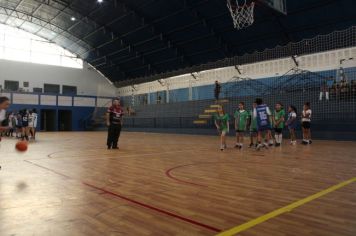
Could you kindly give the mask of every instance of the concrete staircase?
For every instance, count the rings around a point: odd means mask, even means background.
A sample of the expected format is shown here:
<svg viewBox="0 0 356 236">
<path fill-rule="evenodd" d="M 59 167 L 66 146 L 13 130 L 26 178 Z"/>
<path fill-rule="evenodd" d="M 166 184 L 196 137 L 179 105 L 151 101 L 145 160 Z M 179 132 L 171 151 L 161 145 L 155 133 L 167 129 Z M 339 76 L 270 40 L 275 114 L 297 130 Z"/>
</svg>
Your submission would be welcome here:
<svg viewBox="0 0 356 236">
<path fill-rule="evenodd" d="M 205 109 L 203 114 L 199 114 L 198 117 L 198 119 L 193 121 L 194 124 L 199 125 L 204 125 L 208 124 L 208 121 L 212 118 L 215 113 L 217 113 L 217 109 L 222 106 L 224 105 L 222 104 L 226 104 L 230 101 L 226 99 L 222 99 L 224 100 L 220 100 L 216 101 L 216 104 L 209 105 L 209 107 Z"/>
</svg>

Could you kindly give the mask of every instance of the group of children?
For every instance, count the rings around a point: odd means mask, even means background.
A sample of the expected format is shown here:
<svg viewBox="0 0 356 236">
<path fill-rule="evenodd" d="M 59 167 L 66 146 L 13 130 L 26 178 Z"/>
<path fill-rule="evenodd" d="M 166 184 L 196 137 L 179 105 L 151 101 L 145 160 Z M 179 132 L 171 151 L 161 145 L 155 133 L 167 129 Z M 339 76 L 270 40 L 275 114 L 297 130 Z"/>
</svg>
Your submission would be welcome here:
<svg viewBox="0 0 356 236">
<path fill-rule="evenodd" d="M 30 137 L 34 140 L 35 140 L 37 123 L 37 113 L 36 109 L 28 110 L 29 109 L 24 109 L 17 112 L 8 112 L 5 117 L 5 118 L 2 122 L 1 126 L 6 127 L 7 127 L 7 129 L 0 132 L 0 136 L 15 137 L 24 140 L 25 140 L 29 141 Z M 14 135 L 15 132 L 15 136 Z"/>
<path fill-rule="evenodd" d="M 273 113 L 266 104 L 264 104 L 262 99 L 258 98 L 253 104 L 253 108 L 249 111 L 245 110 L 245 102 L 240 102 L 238 108 L 234 114 L 234 127 L 236 131 L 236 143 L 235 147 L 239 149 L 243 149 L 244 137 L 246 132 L 249 131 L 250 135 L 250 143 L 249 148 L 255 148 L 259 150 L 264 147 L 267 148 L 273 145 L 277 147 L 281 146 L 283 137 L 283 128 L 288 127 L 290 135 L 290 145 L 296 145 L 296 129 L 298 124 L 297 111 L 296 107 L 291 104 L 288 108 L 288 115 L 286 115 L 283 104 L 279 102 L 276 104 Z M 229 119 L 230 121 L 229 115 L 225 113 L 222 106 L 218 106 L 217 113 L 214 117 L 215 125 L 221 137 L 221 150 L 226 149 L 226 136 L 229 132 L 230 124 Z M 310 108 L 310 103 L 306 102 L 303 107 L 303 110 L 301 116 L 301 123 L 303 134 L 303 139 L 302 144 L 307 145 L 312 143 L 311 138 L 310 126 L 311 122 L 311 116 L 312 112 Z M 271 136 L 274 130 L 274 138 Z"/>
</svg>

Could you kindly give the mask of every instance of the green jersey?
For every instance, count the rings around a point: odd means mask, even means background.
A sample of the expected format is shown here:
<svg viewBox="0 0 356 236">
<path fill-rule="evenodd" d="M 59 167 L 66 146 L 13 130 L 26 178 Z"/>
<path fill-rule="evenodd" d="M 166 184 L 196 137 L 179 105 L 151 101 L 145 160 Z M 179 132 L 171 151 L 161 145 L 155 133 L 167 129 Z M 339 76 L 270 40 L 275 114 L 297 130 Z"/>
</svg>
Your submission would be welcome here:
<svg viewBox="0 0 356 236">
<path fill-rule="evenodd" d="M 274 121 L 276 122 L 282 118 L 286 117 L 285 116 L 285 112 L 284 109 L 279 110 L 281 111 L 277 111 L 275 110 L 273 115 L 274 117 Z M 284 126 L 284 121 L 282 121 L 279 123 L 280 124 L 274 127 L 278 128 L 282 128 L 283 130 Z"/>
<path fill-rule="evenodd" d="M 220 128 L 221 131 L 227 131 L 228 129 L 228 123 L 229 119 L 230 119 L 228 114 L 222 115 L 216 114 L 214 118 L 216 122 Z"/>
<path fill-rule="evenodd" d="M 257 130 L 257 120 L 255 116 L 254 118 L 253 111 L 254 110 L 251 110 L 249 115 L 251 116 L 249 117 L 251 121 L 250 127 L 250 131 L 254 131 Z"/>
<path fill-rule="evenodd" d="M 247 124 L 249 117 L 249 115 L 248 111 L 244 110 L 237 110 L 234 115 L 235 121 L 236 119 L 237 130 L 242 131 L 246 131 Z"/>
</svg>

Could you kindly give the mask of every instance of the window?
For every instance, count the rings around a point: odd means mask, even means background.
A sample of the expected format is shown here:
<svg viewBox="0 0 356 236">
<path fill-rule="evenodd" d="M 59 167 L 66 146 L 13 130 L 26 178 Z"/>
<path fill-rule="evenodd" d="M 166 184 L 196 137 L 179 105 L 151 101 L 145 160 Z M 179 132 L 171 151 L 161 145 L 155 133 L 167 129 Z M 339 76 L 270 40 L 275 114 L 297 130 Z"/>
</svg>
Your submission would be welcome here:
<svg viewBox="0 0 356 236">
<path fill-rule="evenodd" d="M 4 85 L 5 91 L 9 91 L 13 92 L 15 91 L 19 91 L 19 82 L 17 81 L 11 81 L 5 80 L 5 84 Z"/>
<path fill-rule="evenodd" d="M 71 86 L 63 85 L 62 88 L 62 94 L 67 95 L 77 95 L 77 87 L 75 86 Z"/>
<path fill-rule="evenodd" d="M 0 59 L 2 59 L 18 61 L 42 64 L 59 66 L 83 69 L 83 61 L 73 54 L 59 46 L 49 41 L 20 29 L 5 25 L 0 24 Z"/>
<path fill-rule="evenodd" d="M 29 86 L 29 82 L 23 82 L 23 87 L 28 88 Z"/>
<path fill-rule="evenodd" d="M 59 94 L 60 92 L 60 85 L 50 84 L 44 84 L 44 93 L 46 93 Z"/>
<path fill-rule="evenodd" d="M 42 93 L 43 89 L 41 88 L 33 88 L 33 92 L 36 93 Z"/>
</svg>

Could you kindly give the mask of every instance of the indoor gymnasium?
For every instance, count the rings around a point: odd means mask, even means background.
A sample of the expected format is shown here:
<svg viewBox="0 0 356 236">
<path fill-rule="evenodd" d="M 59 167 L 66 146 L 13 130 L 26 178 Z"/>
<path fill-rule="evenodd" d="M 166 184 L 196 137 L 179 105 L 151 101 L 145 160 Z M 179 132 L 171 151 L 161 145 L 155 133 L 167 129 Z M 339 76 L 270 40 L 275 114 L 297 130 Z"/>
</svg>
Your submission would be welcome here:
<svg viewBox="0 0 356 236">
<path fill-rule="evenodd" d="M 356 236 L 356 0 L 0 0 L 0 236 L 272 236 Z"/>
</svg>

